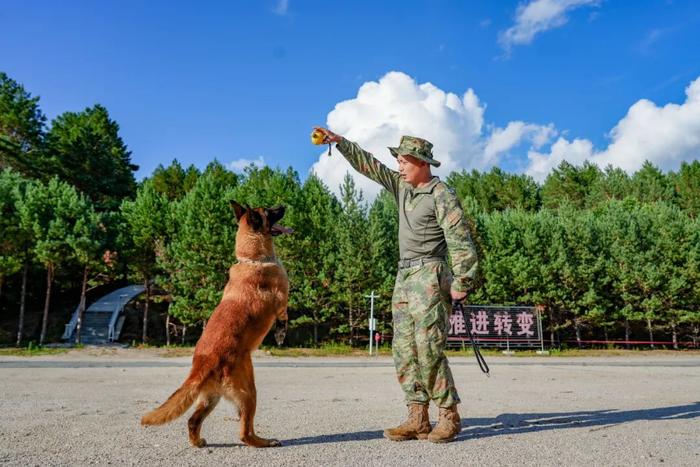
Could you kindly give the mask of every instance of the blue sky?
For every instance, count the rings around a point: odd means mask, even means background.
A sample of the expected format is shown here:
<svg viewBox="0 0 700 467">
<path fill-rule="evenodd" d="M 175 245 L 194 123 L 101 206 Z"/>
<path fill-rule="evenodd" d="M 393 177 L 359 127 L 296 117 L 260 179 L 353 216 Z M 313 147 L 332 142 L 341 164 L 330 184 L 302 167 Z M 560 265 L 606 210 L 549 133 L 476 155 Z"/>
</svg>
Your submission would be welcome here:
<svg viewBox="0 0 700 467">
<path fill-rule="evenodd" d="M 131 152 L 142 179 L 159 164 L 168 164 L 173 158 L 202 167 L 215 158 L 234 167 L 241 158 L 279 167 L 293 166 L 304 178 L 312 166 L 332 186 L 348 168 L 338 158 L 324 159 L 319 149 L 309 144 L 309 132 L 314 124 L 330 125 L 392 163 L 383 146 L 398 143 L 399 135 L 409 133 L 434 139 L 436 156 L 448 160 L 444 170 L 499 167 L 541 178 L 563 157 L 577 163 L 585 158 L 634 170 L 644 156 L 668 171 L 700 154 L 700 145 L 691 134 L 700 128 L 700 116 L 690 87 L 700 75 L 700 3 L 691 1 L 551 0 L 513 1 L 331 1 L 271 0 L 230 2 L 28 1 L 5 1 L 0 12 L 0 68 L 40 98 L 40 105 L 49 118 L 99 103 L 107 107 Z M 662 126 L 672 128 L 653 140 L 669 138 L 656 152 L 633 151 L 651 145 L 642 138 Z M 671 146 L 674 157 L 660 154 Z M 451 94 L 461 103 L 450 104 Z M 364 84 L 365 97 L 357 96 Z"/>
</svg>

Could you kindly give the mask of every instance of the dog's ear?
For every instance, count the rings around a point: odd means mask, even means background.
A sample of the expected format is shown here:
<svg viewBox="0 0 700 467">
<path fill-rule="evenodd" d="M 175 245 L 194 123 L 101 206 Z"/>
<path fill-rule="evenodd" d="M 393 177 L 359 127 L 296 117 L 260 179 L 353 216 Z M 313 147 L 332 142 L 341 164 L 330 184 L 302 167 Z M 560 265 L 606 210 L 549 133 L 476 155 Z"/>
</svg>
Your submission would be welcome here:
<svg viewBox="0 0 700 467">
<path fill-rule="evenodd" d="M 285 206 L 276 206 L 278 207 L 267 209 L 265 211 L 270 226 L 274 225 L 278 221 L 284 216 L 285 212 Z"/>
<path fill-rule="evenodd" d="M 247 208 L 243 206 L 234 200 L 231 200 L 231 206 L 234 210 L 237 221 L 240 221 L 241 217 L 245 214 Z"/>
</svg>

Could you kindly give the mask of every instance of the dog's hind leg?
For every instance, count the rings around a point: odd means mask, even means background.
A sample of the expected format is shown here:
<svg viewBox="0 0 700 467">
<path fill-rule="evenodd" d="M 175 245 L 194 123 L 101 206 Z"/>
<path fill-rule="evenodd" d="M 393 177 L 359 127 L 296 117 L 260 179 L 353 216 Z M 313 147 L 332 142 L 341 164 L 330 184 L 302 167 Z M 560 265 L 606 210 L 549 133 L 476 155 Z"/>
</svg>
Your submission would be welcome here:
<svg viewBox="0 0 700 467">
<path fill-rule="evenodd" d="M 239 367 L 236 372 L 236 378 L 231 383 L 233 390 L 233 398 L 236 402 L 240 411 L 240 438 L 243 443 L 253 447 L 267 447 L 280 446 L 280 442 L 275 439 L 267 439 L 258 437 L 254 431 L 254 426 L 253 422 L 256 410 L 256 391 L 254 379 L 252 362 L 250 354 L 246 354 L 238 360 Z"/>
<path fill-rule="evenodd" d="M 201 426 L 205 418 L 211 413 L 218 403 L 220 399 L 220 396 L 216 394 L 211 394 L 206 396 L 202 395 L 198 399 L 196 408 L 192 415 L 188 420 L 189 440 L 192 445 L 199 448 L 206 446 L 206 440 L 200 437 Z"/>
</svg>

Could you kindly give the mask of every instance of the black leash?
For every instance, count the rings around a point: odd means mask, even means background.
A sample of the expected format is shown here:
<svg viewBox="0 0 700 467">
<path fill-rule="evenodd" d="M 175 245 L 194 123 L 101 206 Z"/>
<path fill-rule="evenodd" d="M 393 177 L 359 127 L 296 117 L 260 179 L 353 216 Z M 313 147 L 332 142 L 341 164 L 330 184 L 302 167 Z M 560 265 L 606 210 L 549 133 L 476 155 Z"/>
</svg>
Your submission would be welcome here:
<svg viewBox="0 0 700 467">
<path fill-rule="evenodd" d="M 453 309 L 461 312 L 467 331 L 468 336 L 471 342 L 476 359 L 479 366 L 481 370 L 487 377 L 490 376 L 490 371 L 488 366 L 485 360 L 480 351 L 479 346 L 475 341 L 472 335 L 470 330 L 469 321 L 467 317 L 466 312 L 461 301 L 453 300 Z"/>
</svg>

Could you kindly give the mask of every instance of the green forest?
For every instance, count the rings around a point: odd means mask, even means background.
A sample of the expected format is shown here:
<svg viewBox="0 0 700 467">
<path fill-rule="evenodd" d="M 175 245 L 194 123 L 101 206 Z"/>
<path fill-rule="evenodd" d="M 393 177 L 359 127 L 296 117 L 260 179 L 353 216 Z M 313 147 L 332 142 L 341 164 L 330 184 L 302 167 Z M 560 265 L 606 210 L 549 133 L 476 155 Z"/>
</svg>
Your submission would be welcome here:
<svg viewBox="0 0 700 467">
<path fill-rule="evenodd" d="M 107 108 L 97 104 L 78 112 L 65 112 L 48 123 L 36 97 L 10 77 L 0 71 L 0 345 L 57 342 L 78 303 L 83 308 L 104 292 L 132 282 L 147 286 L 138 309 L 142 324 L 137 341 L 155 344 L 170 342 L 171 331 L 195 340 L 220 299 L 234 255 L 236 224 L 229 200 L 253 206 L 286 205 L 287 211 L 282 223 L 296 232 L 276 239 L 276 249 L 290 276 L 288 346 L 310 346 L 331 342 L 366 345 L 370 291 L 380 295 L 375 305 L 381 332 L 391 335 L 390 303 L 398 259 L 397 207 L 386 191 L 369 204 L 347 175 L 337 197 L 315 174 L 301 176 L 291 168 L 249 167 L 240 175 L 214 160 L 203 170 L 177 162 L 159 166 L 150 176 L 137 182 L 130 152 Z M 499 170 L 453 172 L 446 180 L 462 201 L 480 257 L 479 274 L 467 301 L 473 304 L 544 305 L 545 342 L 555 347 L 590 340 L 670 341 L 669 347 L 698 346 L 700 328 L 700 163 L 696 159 L 666 173 L 649 163 L 631 175 L 618 168 L 562 162 L 540 185 L 528 176 Z"/>
</svg>

